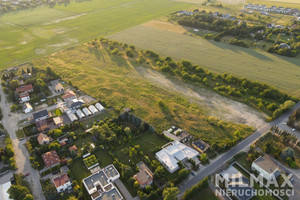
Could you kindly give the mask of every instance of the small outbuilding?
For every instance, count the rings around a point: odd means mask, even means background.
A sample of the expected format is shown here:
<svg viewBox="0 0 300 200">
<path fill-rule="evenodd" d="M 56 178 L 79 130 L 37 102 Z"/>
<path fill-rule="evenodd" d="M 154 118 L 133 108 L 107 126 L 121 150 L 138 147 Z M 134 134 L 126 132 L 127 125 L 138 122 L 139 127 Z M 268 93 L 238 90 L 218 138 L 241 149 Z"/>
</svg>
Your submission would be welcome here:
<svg viewBox="0 0 300 200">
<path fill-rule="evenodd" d="M 100 103 L 96 103 L 95 106 L 100 112 L 104 111 L 105 109 Z"/>
<path fill-rule="evenodd" d="M 95 113 L 99 112 L 94 105 L 90 105 L 88 108 L 93 114 L 97 114 Z"/>
<path fill-rule="evenodd" d="M 79 119 L 81 119 L 85 117 L 85 115 L 79 108 L 76 112 L 76 116 L 77 115 Z"/>
<path fill-rule="evenodd" d="M 85 115 L 85 116 L 89 116 L 93 114 L 90 112 L 92 111 L 88 110 L 85 106 L 82 110 Z"/>
</svg>

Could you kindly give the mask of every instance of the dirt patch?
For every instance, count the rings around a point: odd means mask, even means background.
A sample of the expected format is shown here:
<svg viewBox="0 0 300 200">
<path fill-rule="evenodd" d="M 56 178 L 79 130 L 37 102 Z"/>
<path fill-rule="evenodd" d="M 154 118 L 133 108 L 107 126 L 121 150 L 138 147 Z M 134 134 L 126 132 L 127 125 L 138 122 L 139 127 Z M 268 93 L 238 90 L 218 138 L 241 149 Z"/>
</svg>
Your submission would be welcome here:
<svg viewBox="0 0 300 200">
<path fill-rule="evenodd" d="M 167 31 L 178 33 L 183 33 L 187 32 L 187 30 L 181 26 L 173 24 L 169 22 L 167 22 L 156 20 L 152 20 L 148 22 L 147 22 L 141 25 L 144 26 L 150 27 L 154 28 Z"/>
<path fill-rule="evenodd" d="M 197 104 L 204 108 L 208 115 L 214 116 L 225 121 L 231 121 L 237 123 L 243 124 L 247 124 L 258 128 L 265 124 L 266 115 L 257 111 L 250 107 L 246 105 L 232 100 L 222 96 L 212 91 L 205 88 L 197 87 L 193 85 L 185 83 L 179 80 L 169 79 L 165 76 L 159 72 L 148 68 L 142 67 L 136 67 L 136 70 L 141 76 L 143 78 L 154 84 L 169 90 L 180 93 L 187 98 L 193 103 Z"/>
</svg>

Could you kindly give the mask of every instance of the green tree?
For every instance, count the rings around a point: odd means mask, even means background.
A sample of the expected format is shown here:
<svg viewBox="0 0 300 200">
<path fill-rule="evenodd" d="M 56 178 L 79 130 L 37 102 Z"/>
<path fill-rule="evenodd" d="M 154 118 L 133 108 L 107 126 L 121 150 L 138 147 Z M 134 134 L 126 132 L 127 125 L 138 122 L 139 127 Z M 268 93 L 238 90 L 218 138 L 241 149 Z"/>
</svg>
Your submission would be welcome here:
<svg viewBox="0 0 300 200">
<path fill-rule="evenodd" d="M 71 196 L 66 200 L 77 200 L 79 199 L 74 196 Z"/>
<path fill-rule="evenodd" d="M 177 195 L 179 192 L 179 191 L 178 187 L 166 187 L 163 191 L 163 199 L 166 200 L 175 200 L 177 199 Z"/>
<path fill-rule="evenodd" d="M 9 198 L 16 200 L 24 200 L 24 199 L 28 193 L 29 195 L 30 193 L 29 189 L 20 185 L 11 185 L 11 186 L 8 190 Z"/>
<path fill-rule="evenodd" d="M 204 164 L 208 163 L 208 158 L 206 153 L 202 153 L 204 154 L 201 154 L 200 159 L 201 163 Z"/>
<path fill-rule="evenodd" d="M 292 148 L 288 147 L 284 149 L 281 154 L 282 159 L 286 160 L 288 157 L 294 158 L 294 150 Z"/>
<path fill-rule="evenodd" d="M 34 196 L 31 194 L 27 194 L 24 199 L 25 200 L 34 200 Z"/>
</svg>

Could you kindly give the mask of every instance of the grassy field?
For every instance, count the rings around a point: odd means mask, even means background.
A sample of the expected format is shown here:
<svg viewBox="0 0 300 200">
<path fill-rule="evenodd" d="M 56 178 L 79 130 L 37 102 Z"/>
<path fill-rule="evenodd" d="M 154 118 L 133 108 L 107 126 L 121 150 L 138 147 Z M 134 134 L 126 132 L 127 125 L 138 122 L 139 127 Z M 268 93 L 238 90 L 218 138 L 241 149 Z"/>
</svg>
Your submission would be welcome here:
<svg viewBox="0 0 300 200">
<path fill-rule="evenodd" d="M 198 193 L 195 193 L 191 199 L 192 200 L 198 200 L 200 196 L 202 198 L 200 199 L 211 200 L 218 200 L 218 199 L 215 195 L 209 188 L 204 188 L 206 189 L 201 189 L 203 190 L 196 192 Z"/>
<path fill-rule="evenodd" d="M 170 31 L 163 30 L 143 25 L 139 25 L 134 27 L 109 36 L 108 38 L 135 45 L 139 48 L 153 50 L 159 53 L 163 56 L 171 56 L 175 59 L 179 60 L 184 59 L 188 60 L 203 67 L 219 73 L 231 73 L 237 76 L 259 81 L 272 85 L 279 89 L 295 96 L 300 97 L 300 58 L 291 58 L 279 56 L 258 50 L 234 46 L 226 43 L 212 41 L 194 37 Z"/>
<path fill-rule="evenodd" d="M 48 55 L 56 51 L 70 47 L 90 40 L 101 35 L 108 35 L 147 21 L 158 18 L 177 10 L 187 8 L 191 6 L 191 4 L 166 0 L 122 0 L 118 1 L 104 0 L 94 0 L 90 1 L 78 2 L 73 1 L 68 5 L 61 5 L 50 8 L 45 6 L 36 8 L 8 13 L 0 16 L 0 68 L 2 69 L 25 62 L 43 55 Z"/>
<path fill-rule="evenodd" d="M 83 45 L 54 54 L 51 56 L 42 58 L 32 61 L 34 65 L 42 67 L 50 66 L 66 81 L 70 81 L 81 90 L 97 99 L 104 101 L 108 106 L 112 106 L 117 110 L 121 111 L 127 107 L 132 107 L 136 115 L 153 124 L 157 131 L 161 131 L 168 128 L 173 125 L 183 128 L 197 136 L 202 138 L 211 143 L 216 142 L 220 144 L 226 144 L 226 141 L 233 139 L 233 132 L 238 129 L 241 129 L 244 136 L 250 133 L 251 129 L 246 130 L 244 125 L 237 125 L 224 123 L 224 128 L 215 125 L 208 118 L 203 109 L 197 105 L 191 103 L 180 94 L 166 90 L 150 83 L 129 63 L 123 58 L 116 56 L 112 56 L 104 49 L 99 50 Z M 161 100 L 166 105 L 165 109 L 158 105 Z"/>
</svg>

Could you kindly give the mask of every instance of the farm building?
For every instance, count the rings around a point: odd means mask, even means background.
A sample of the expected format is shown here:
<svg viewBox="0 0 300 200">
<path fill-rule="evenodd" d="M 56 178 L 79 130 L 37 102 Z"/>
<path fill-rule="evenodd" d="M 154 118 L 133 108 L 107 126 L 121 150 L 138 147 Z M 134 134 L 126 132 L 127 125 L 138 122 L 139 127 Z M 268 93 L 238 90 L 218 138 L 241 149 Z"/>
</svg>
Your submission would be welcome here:
<svg viewBox="0 0 300 200">
<path fill-rule="evenodd" d="M 105 109 L 100 103 L 96 103 L 95 106 L 100 112 L 104 111 Z"/>
<path fill-rule="evenodd" d="M 95 113 L 99 112 L 94 105 L 90 105 L 88 108 L 93 114 L 97 114 Z"/>
<path fill-rule="evenodd" d="M 85 117 L 85 115 L 79 108 L 76 112 L 77 115 L 79 119 L 81 119 Z"/>
<path fill-rule="evenodd" d="M 78 119 L 75 114 L 71 113 L 73 112 L 68 112 L 67 114 L 71 122 L 73 122 L 77 120 L 78 120 Z"/>
<path fill-rule="evenodd" d="M 92 115 L 91 111 L 89 111 L 85 106 L 82 110 L 86 117 L 87 116 L 88 116 Z"/>
</svg>

